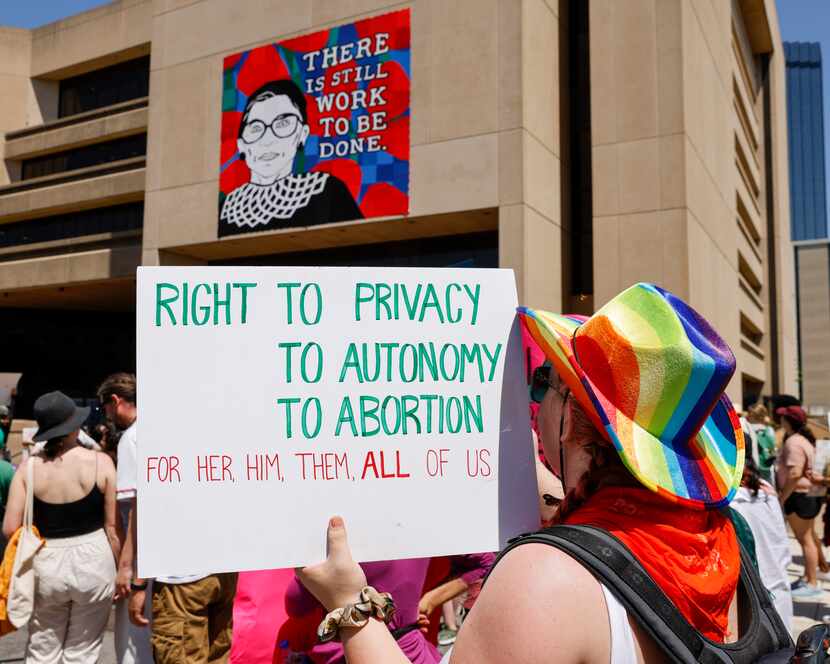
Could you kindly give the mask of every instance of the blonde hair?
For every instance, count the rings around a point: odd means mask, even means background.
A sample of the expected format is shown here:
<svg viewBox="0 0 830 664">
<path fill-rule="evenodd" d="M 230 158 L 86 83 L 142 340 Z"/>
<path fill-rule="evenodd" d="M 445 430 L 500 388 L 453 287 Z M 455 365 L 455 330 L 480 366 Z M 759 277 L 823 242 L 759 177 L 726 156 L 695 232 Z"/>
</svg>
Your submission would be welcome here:
<svg viewBox="0 0 830 664">
<path fill-rule="evenodd" d="M 753 423 L 757 423 L 769 425 L 770 421 L 769 413 L 766 407 L 761 403 L 756 403 L 747 410 L 747 414 L 746 416 L 749 421 Z"/>
</svg>

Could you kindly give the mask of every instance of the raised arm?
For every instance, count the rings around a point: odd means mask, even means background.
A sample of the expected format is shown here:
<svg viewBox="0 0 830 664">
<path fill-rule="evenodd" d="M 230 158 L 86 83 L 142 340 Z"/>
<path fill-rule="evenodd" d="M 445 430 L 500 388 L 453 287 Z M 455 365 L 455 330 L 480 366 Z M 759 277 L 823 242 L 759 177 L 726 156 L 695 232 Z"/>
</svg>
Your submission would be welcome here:
<svg viewBox="0 0 830 664">
<path fill-rule="evenodd" d="M 366 577 L 361 567 L 353 560 L 348 545 L 345 526 L 341 517 L 335 517 L 330 520 L 327 533 L 327 560 L 321 564 L 297 570 L 297 577 L 328 611 L 355 602 L 366 583 Z M 409 660 L 400 649 L 387 627 L 378 620 L 370 619 L 367 625 L 360 629 L 350 628 L 341 630 L 340 634 L 348 664 L 409 664 Z"/>
<path fill-rule="evenodd" d="M 529 544 L 517 548 L 505 557 L 494 570 L 460 632 L 452 653 L 450 664 L 502 664 L 507 661 L 520 661 L 529 664 L 589 664 L 609 661 L 611 644 L 605 603 L 600 584 L 580 564 L 562 552 L 544 545 Z M 366 580 L 362 570 L 352 559 L 342 518 L 335 517 L 330 522 L 327 534 L 328 556 L 325 563 L 297 570 L 297 576 L 310 592 L 329 610 L 354 602 Z M 364 628 L 340 630 L 348 664 L 407 664 L 409 660 L 403 654 L 389 631 L 381 622 L 372 619 Z"/>
</svg>

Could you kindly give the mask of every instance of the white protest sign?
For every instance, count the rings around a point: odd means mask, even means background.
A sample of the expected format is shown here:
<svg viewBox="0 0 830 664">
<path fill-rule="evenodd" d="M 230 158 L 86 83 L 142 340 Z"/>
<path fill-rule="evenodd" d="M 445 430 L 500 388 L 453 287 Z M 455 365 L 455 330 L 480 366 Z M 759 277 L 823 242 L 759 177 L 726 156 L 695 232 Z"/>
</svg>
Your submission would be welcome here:
<svg viewBox="0 0 830 664">
<path fill-rule="evenodd" d="M 539 519 L 526 387 L 523 374 L 514 277 L 510 270 L 452 269 L 243 267 L 139 267 L 137 296 L 139 573 L 142 577 L 286 567 L 318 562 L 325 557 L 325 525 L 333 514 L 345 517 L 355 558 L 364 561 L 494 551 L 516 533 L 537 528 Z"/>
</svg>

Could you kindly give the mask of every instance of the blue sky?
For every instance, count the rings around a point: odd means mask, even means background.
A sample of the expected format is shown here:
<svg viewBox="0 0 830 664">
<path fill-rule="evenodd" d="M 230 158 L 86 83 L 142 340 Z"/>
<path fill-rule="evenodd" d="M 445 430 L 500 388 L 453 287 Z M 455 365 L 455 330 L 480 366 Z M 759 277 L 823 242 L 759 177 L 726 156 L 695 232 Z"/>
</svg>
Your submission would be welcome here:
<svg viewBox="0 0 830 664">
<path fill-rule="evenodd" d="M 109 0 L 5 0 L 0 3 L 0 25 L 27 28 L 32 28 L 108 3 Z"/>
</svg>

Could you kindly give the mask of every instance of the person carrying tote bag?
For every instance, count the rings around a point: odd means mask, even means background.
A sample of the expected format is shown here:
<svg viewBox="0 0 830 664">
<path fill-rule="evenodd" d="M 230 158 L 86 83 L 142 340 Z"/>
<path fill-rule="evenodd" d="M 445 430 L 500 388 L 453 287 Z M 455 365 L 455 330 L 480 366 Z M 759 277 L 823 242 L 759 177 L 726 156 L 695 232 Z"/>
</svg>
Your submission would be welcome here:
<svg viewBox="0 0 830 664">
<path fill-rule="evenodd" d="M 115 469 L 111 459 L 103 453 L 86 449 L 78 443 L 79 430 L 89 413 L 89 408 L 78 408 L 70 398 L 57 391 L 39 397 L 33 406 L 38 429 L 32 440 L 45 442 L 42 452 L 24 461 L 13 479 L 2 531 L 7 537 L 22 527 L 9 595 L 9 614 L 14 625 L 28 623 L 27 664 L 58 663 L 94 664 L 98 661 L 115 591 L 115 574 L 120 545 L 116 532 Z M 40 543 L 34 528 L 46 542 Z"/>
<path fill-rule="evenodd" d="M 20 628 L 27 624 L 31 618 L 34 606 L 35 586 L 35 577 L 34 564 L 35 556 L 44 544 L 44 540 L 40 536 L 33 524 L 33 514 L 34 484 L 33 480 L 34 464 L 28 462 L 26 471 L 27 475 L 26 488 L 26 503 L 24 511 L 24 524 L 20 529 L 9 586 L 7 605 L 8 620 L 15 628 Z"/>
<path fill-rule="evenodd" d="M 27 493 L 23 519 L 24 523 L 9 539 L 0 568 L 0 636 L 13 632 L 30 620 L 34 602 L 34 571 L 33 566 L 34 556 L 44 543 L 32 521 L 33 483 L 31 475 L 34 466 L 29 465 L 27 472 Z M 14 585 L 14 591 L 10 588 Z"/>
</svg>

